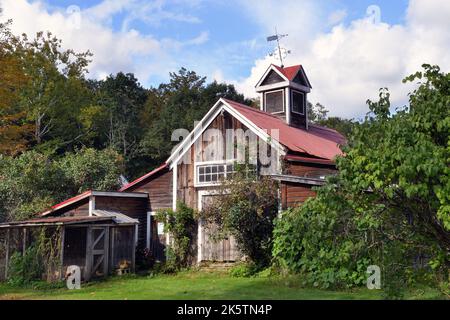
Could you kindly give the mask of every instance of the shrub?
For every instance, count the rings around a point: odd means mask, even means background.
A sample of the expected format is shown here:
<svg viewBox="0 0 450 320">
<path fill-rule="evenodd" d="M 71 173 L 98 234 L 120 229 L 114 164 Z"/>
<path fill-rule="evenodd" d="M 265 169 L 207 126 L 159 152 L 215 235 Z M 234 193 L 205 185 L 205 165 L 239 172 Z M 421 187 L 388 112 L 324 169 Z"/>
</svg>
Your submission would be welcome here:
<svg viewBox="0 0 450 320">
<path fill-rule="evenodd" d="M 256 275 L 260 269 L 260 267 L 255 264 L 251 262 L 242 262 L 244 263 L 239 263 L 235 265 L 230 269 L 229 274 L 233 277 L 250 277 Z"/>
<path fill-rule="evenodd" d="M 212 201 L 200 214 L 201 218 L 206 222 L 206 225 L 215 226 L 216 240 L 219 240 L 230 235 L 234 236 L 241 253 L 260 268 L 264 268 L 270 264 L 271 258 L 272 244 L 273 222 L 278 212 L 277 197 L 277 187 L 276 182 L 267 177 L 256 177 L 248 176 L 246 171 L 238 171 L 231 180 L 227 180 L 222 183 L 216 196 L 214 196 Z"/>
<path fill-rule="evenodd" d="M 8 283 L 13 286 L 24 286 L 29 284 L 36 280 L 41 279 L 42 275 L 44 271 L 44 265 L 40 254 L 37 246 L 31 246 L 25 250 L 24 254 L 17 252 L 13 253 L 9 261 L 8 272 Z"/>
<path fill-rule="evenodd" d="M 160 210 L 157 215 L 157 219 L 160 221 L 164 221 L 165 232 L 170 234 L 171 243 L 166 249 L 166 261 L 165 268 L 166 272 L 174 272 L 189 266 L 192 262 L 193 254 L 193 242 L 195 235 L 196 223 L 194 217 L 195 211 L 182 202 L 178 202 L 176 211 L 170 210 Z"/>
</svg>

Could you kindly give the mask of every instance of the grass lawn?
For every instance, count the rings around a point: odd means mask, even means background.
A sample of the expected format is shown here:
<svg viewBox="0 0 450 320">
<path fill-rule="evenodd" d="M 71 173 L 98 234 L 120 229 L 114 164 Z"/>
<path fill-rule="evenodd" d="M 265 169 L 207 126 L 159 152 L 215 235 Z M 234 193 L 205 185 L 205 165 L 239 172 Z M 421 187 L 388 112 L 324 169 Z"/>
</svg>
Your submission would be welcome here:
<svg viewBox="0 0 450 320">
<path fill-rule="evenodd" d="M 294 278 L 234 278 L 223 272 L 188 271 L 175 275 L 139 276 L 114 277 L 107 280 L 82 285 L 82 290 L 52 289 L 47 290 L 12 288 L 5 284 L 0 284 L 0 300 L 5 299 L 82 299 L 86 300 L 97 299 L 116 299 L 121 300 L 126 299 L 130 300 L 143 299 L 215 299 L 219 300 L 242 299 L 329 299 L 333 300 L 340 299 L 382 299 L 382 293 L 378 290 L 370 290 L 363 288 L 345 291 L 336 291 L 307 288 L 302 288 L 298 279 Z M 430 289 L 415 289 L 407 293 L 406 299 L 443 299 L 442 295 L 436 290 Z"/>
</svg>

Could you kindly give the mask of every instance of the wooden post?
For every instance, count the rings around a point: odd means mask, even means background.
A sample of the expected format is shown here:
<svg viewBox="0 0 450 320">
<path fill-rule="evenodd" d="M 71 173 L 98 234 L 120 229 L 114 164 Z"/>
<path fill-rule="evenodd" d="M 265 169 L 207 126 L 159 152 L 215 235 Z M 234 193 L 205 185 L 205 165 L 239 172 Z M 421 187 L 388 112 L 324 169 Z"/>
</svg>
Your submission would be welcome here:
<svg viewBox="0 0 450 320">
<path fill-rule="evenodd" d="M 63 280 L 65 276 L 64 271 L 64 254 L 65 236 L 65 228 L 66 227 L 62 226 L 60 242 L 60 279 Z"/>
<path fill-rule="evenodd" d="M 92 247 L 92 228 L 90 225 L 88 228 L 87 226 L 87 231 L 86 250 L 86 256 L 85 275 L 85 281 L 89 281 L 91 277 L 93 260 Z"/>
<path fill-rule="evenodd" d="M 104 269 L 104 275 L 108 277 L 109 271 L 109 235 L 110 228 L 108 225 L 106 228 L 105 226 L 104 245 L 104 260 L 103 262 L 104 266 L 103 271 Z"/>
<path fill-rule="evenodd" d="M 26 246 L 27 234 L 27 229 L 24 227 L 22 231 L 22 254 L 24 255 L 26 250 Z"/>
<path fill-rule="evenodd" d="M 115 253 L 115 229 L 113 226 L 110 230 L 110 248 L 111 252 L 110 259 L 110 271 L 111 273 L 115 271 L 114 269 Z"/>
<path fill-rule="evenodd" d="M 135 259 L 136 255 L 137 243 L 136 241 L 133 241 L 134 245 L 133 244 L 132 257 L 132 271 L 134 274 L 135 270 Z M 136 227 L 134 229 L 134 238 L 133 240 L 137 238 L 137 224 Z"/>
<path fill-rule="evenodd" d="M 9 255 L 10 237 L 10 229 L 8 228 L 7 230 L 5 242 L 6 246 L 5 267 L 5 280 L 9 279 L 8 278 L 9 259 Z"/>
</svg>

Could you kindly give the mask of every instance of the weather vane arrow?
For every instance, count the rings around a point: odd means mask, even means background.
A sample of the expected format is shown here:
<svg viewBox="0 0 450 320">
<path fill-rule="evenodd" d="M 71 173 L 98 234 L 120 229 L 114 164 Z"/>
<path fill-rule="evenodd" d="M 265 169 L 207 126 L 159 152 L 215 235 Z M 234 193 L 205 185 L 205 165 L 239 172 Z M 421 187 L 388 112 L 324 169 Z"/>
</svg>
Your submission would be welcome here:
<svg viewBox="0 0 450 320">
<path fill-rule="evenodd" d="M 270 53 L 270 56 L 276 56 L 278 53 L 278 59 L 279 59 L 281 63 L 281 67 L 284 67 L 283 62 L 283 58 L 285 58 L 289 53 L 290 55 L 291 51 L 281 47 L 280 44 L 280 39 L 284 38 L 285 37 L 289 35 L 287 34 L 278 34 L 276 27 L 275 29 L 275 35 L 268 36 L 267 39 L 268 42 L 277 41 L 277 48 L 274 52 Z"/>
</svg>

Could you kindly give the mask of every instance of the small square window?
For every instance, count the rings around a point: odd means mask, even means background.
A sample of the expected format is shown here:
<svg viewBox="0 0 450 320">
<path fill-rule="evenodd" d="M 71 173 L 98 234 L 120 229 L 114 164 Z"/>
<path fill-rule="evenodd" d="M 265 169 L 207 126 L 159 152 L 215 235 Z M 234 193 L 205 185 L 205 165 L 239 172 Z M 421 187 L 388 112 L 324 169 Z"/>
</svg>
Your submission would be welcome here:
<svg viewBox="0 0 450 320">
<path fill-rule="evenodd" d="M 266 111 L 270 113 L 280 113 L 284 112 L 284 99 L 283 94 L 284 96 L 284 91 L 282 90 L 277 90 L 279 91 L 267 92 L 265 95 L 265 103 Z"/>
<path fill-rule="evenodd" d="M 302 92 L 292 91 L 292 111 L 303 115 L 305 114 L 305 102 L 304 95 Z"/>
<path fill-rule="evenodd" d="M 204 167 L 199 167 L 199 174 L 204 174 Z"/>
</svg>

